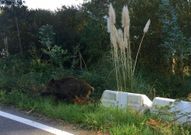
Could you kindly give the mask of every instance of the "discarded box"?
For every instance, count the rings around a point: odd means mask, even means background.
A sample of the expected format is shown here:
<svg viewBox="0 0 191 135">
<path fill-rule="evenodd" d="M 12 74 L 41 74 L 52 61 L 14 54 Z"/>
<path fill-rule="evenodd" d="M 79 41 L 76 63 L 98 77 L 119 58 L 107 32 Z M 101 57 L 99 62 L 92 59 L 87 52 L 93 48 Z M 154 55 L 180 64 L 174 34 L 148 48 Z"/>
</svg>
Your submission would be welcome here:
<svg viewBox="0 0 191 135">
<path fill-rule="evenodd" d="M 110 107 L 115 107 L 126 108 L 130 108 L 137 111 L 142 112 L 146 111 L 147 110 L 152 107 L 152 102 L 146 95 L 133 93 L 117 91 L 105 90 L 102 96 L 101 101 L 103 106 Z"/>
</svg>

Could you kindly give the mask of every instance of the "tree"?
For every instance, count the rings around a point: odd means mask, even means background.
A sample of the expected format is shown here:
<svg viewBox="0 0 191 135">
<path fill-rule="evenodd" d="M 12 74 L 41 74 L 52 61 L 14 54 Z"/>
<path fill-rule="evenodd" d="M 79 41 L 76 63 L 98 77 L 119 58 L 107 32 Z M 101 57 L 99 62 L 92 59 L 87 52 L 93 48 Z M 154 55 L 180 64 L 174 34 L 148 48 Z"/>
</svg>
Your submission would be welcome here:
<svg viewBox="0 0 191 135">
<path fill-rule="evenodd" d="M 190 38 L 191 36 L 191 31 L 190 33 L 191 25 L 190 21 L 191 19 L 191 1 L 189 0 L 184 0 L 180 1 L 178 0 L 175 0 L 171 1 L 173 5 L 176 9 L 178 22 L 180 26 L 180 28 L 184 33 L 184 35 L 188 38 Z"/>
<path fill-rule="evenodd" d="M 163 25 L 162 29 L 163 41 L 162 46 L 165 48 L 166 52 L 166 58 L 168 62 L 170 65 L 169 66 L 170 72 L 176 75 L 181 78 L 183 78 L 183 73 L 184 67 L 185 65 L 184 60 L 187 59 L 190 54 L 191 46 L 190 39 L 187 39 L 184 34 L 180 27 L 180 25 L 178 21 L 178 17 L 176 8 L 175 7 L 170 0 L 162 0 L 160 5 L 161 7 L 161 15 L 160 17 Z"/>
<path fill-rule="evenodd" d="M 55 34 L 53 30 L 53 27 L 50 25 L 44 25 L 40 27 L 39 32 L 39 38 L 40 42 L 43 46 L 42 51 L 50 57 L 52 63 L 57 65 L 61 67 L 63 66 L 63 62 L 65 62 L 69 57 L 65 56 L 67 55 L 67 50 L 62 49 L 62 47 L 55 45 L 54 40 Z"/>
<path fill-rule="evenodd" d="M 23 54 L 23 49 L 22 45 L 21 36 L 19 25 L 19 21 L 17 15 L 16 17 L 15 8 L 20 8 L 23 4 L 23 0 L 0 0 L 0 4 L 3 6 L 5 6 L 5 8 L 10 8 L 10 10 L 11 10 L 13 14 L 14 20 L 16 26 L 17 32 L 18 44 L 20 49 L 20 53 Z"/>
<path fill-rule="evenodd" d="M 23 0 L 0 0 L 1 5 L 10 6 L 22 6 L 24 2 Z"/>
</svg>

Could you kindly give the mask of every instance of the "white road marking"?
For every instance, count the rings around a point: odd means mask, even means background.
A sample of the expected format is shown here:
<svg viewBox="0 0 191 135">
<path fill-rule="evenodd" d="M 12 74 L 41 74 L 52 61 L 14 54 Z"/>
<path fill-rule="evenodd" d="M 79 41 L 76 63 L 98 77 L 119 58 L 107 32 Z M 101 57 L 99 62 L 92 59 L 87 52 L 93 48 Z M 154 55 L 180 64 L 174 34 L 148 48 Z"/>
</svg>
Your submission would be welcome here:
<svg viewBox="0 0 191 135">
<path fill-rule="evenodd" d="M 2 116 L 2 117 L 10 119 L 24 124 L 28 125 L 32 127 L 34 127 L 45 131 L 56 135 L 73 135 L 73 134 L 57 129 L 43 124 L 27 119 L 21 117 L 8 113 L 1 111 L 0 112 L 0 116 Z"/>
</svg>

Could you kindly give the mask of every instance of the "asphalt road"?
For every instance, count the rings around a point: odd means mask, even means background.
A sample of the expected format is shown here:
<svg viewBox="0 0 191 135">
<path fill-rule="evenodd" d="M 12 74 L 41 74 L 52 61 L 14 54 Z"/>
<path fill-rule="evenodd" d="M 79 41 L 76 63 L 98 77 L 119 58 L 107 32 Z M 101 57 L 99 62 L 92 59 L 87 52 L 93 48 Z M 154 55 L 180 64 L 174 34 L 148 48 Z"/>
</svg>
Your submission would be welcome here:
<svg viewBox="0 0 191 135">
<path fill-rule="evenodd" d="M 0 105 L 0 135 L 74 135 L 72 134 L 60 129 L 63 129 L 63 127 L 58 127 L 58 123 L 56 121 L 41 119 L 41 117 L 36 117 L 28 115 L 27 115 L 24 113 L 13 108 L 1 107 Z M 59 128 L 56 128 L 57 127 Z"/>
<path fill-rule="evenodd" d="M 0 117 L 0 135 L 54 135 L 47 132 L 41 130 L 27 125 L 11 120 L 3 117 Z"/>
</svg>

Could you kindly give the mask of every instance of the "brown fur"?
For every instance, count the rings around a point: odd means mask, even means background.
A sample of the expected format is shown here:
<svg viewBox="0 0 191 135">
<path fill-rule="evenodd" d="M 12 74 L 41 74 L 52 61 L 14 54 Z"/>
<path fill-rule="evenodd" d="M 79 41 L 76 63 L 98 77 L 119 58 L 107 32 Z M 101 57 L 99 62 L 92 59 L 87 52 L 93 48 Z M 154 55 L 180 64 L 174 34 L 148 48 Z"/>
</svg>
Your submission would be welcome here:
<svg viewBox="0 0 191 135">
<path fill-rule="evenodd" d="M 88 100 L 90 95 L 94 90 L 94 88 L 86 82 L 82 80 L 72 77 L 66 77 L 59 80 L 55 80 L 53 79 L 49 81 L 46 88 L 44 93 L 51 95 L 55 95 L 57 97 L 65 100 L 70 102 L 74 102 L 76 98 L 83 99 L 84 101 Z"/>
</svg>

